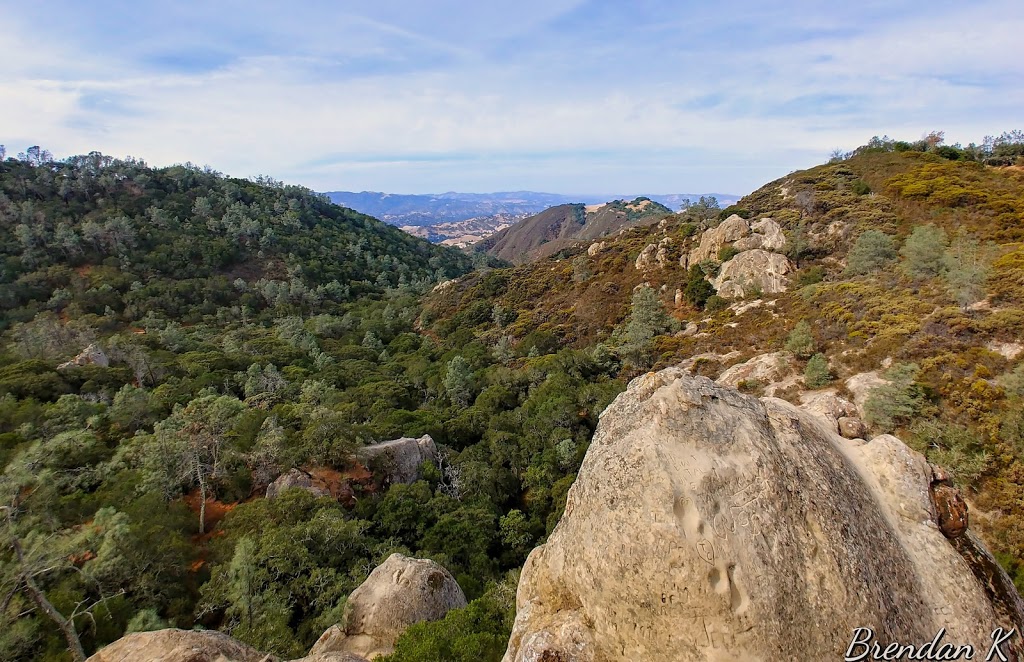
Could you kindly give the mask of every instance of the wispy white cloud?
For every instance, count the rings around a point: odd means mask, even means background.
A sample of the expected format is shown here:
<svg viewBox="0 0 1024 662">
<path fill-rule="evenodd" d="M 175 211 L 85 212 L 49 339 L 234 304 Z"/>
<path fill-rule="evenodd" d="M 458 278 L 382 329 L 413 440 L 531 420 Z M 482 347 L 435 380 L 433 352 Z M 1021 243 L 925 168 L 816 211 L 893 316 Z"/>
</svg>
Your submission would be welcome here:
<svg viewBox="0 0 1024 662">
<path fill-rule="evenodd" d="M 7 5 L 3 10 L 5 48 L 25 55 L 0 61 L 0 138 L 12 151 L 37 142 L 62 155 L 98 149 L 116 155 L 132 154 L 159 164 L 192 160 L 236 175 L 268 174 L 323 190 L 344 188 L 407 191 L 531 188 L 580 192 L 706 190 L 745 192 L 772 177 L 822 161 L 833 147 L 852 148 L 878 132 L 914 138 L 931 129 L 945 129 L 950 140 L 968 141 L 1018 125 L 1024 98 L 1024 61 L 1013 56 L 1024 28 L 1024 10 L 1016 0 L 968 3 L 866 2 L 851 10 L 798 1 L 783 11 L 747 1 L 694 6 L 654 0 L 632 3 L 555 0 L 519 3 L 413 2 L 382 0 L 374 4 L 311 2 L 294 4 L 189 3 L 152 9 L 118 3 L 65 3 L 61 12 Z"/>
</svg>

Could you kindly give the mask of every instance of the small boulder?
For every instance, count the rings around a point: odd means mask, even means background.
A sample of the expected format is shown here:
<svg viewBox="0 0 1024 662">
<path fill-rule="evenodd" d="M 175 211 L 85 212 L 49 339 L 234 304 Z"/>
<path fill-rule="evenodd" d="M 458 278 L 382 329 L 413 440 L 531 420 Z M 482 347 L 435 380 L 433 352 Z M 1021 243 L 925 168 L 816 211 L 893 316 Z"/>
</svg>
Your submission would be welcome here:
<svg viewBox="0 0 1024 662">
<path fill-rule="evenodd" d="M 932 484 L 932 498 L 936 513 L 936 520 L 940 530 L 946 537 L 952 539 L 960 537 L 967 531 L 969 523 L 968 507 L 959 490 L 950 484 Z"/>
<path fill-rule="evenodd" d="M 221 632 L 184 630 L 171 628 L 153 631 L 129 634 L 104 647 L 88 658 L 86 662 L 270 662 L 277 659 L 264 654 Z"/>
<path fill-rule="evenodd" d="M 658 245 L 653 243 L 645 247 L 637 258 L 634 265 L 637 270 L 642 270 L 651 268 L 655 262 L 655 256 L 658 249 Z"/>
<path fill-rule="evenodd" d="M 664 268 L 670 263 L 669 253 L 673 245 L 672 239 L 669 237 L 664 237 L 658 244 L 655 258 L 659 268 Z"/>
<path fill-rule="evenodd" d="M 868 431 L 866 426 L 860 419 L 855 417 L 844 416 L 837 419 L 838 429 L 841 436 L 848 439 L 864 439 Z"/>
<path fill-rule="evenodd" d="M 280 476 L 267 487 L 266 494 L 266 499 L 275 499 L 286 490 L 291 489 L 303 489 L 317 496 L 331 496 L 329 490 L 322 486 L 317 484 L 311 475 L 297 468 L 293 468 Z"/>
<path fill-rule="evenodd" d="M 417 439 L 405 437 L 367 446 L 359 450 L 357 454 L 360 460 L 377 475 L 381 476 L 387 484 L 412 483 L 419 479 L 421 465 L 428 460 L 437 460 L 437 450 L 434 442 L 428 434 Z"/>
<path fill-rule="evenodd" d="M 999 354 L 1010 361 L 1014 360 L 1024 352 L 1024 345 L 1017 343 L 990 341 L 984 346 L 989 350 Z"/>
<path fill-rule="evenodd" d="M 397 639 L 409 626 L 417 622 L 441 619 L 452 609 L 465 607 L 467 603 L 464 593 L 450 573 L 442 566 L 431 560 L 409 558 L 396 553 L 372 571 L 366 580 L 352 592 L 348 599 L 343 623 L 328 629 L 310 651 L 310 656 L 337 653 L 355 654 L 370 659 L 392 653 Z"/>
<path fill-rule="evenodd" d="M 737 302 L 730 305 L 729 309 L 733 311 L 734 315 L 738 317 L 748 311 L 759 308 L 763 305 L 763 300 L 757 299 L 749 302 Z"/>
<path fill-rule="evenodd" d="M 855 405 L 844 398 L 838 396 L 834 389 L 825 389 L 827 390 L 808 392 L 800 395 L 800 408 L 810 412 L 825 420 L 833 431 L 839 431 L 839 419 L 846 417 L 857 417 L 857 409 Z"/>
</svg>

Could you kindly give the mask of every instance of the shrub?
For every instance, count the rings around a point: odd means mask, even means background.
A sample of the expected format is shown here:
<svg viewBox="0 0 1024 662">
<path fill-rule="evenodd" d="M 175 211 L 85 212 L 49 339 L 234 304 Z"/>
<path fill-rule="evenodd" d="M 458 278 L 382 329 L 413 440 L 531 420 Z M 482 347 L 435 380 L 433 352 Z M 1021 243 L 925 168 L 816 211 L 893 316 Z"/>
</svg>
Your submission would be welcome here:
<svg viewBox="0 0 1024 662">
<path fill-rule="evenodd" d="M 750 210 L 740 207 L 737 205 L 732 205 L 722 210 L 719 214 L 719 220 L 724 220 L 733 215 L 737 215 L 744 219 L 748 219 L 752 216 L 752 212 Z"/>
<path fill-rule="evenodd" d="M 944 252 L 948 241 L 945 233 L 942 229 L 932 225 L 916 226 L 900 251 L 904 259 L 902 268 L 907 275 L 915 279 L 925 279 L 940 275 L 946 270 L 947 264 L 944 258 Z"/>
<path fill-rule="evenodd" d="M 899 425 L 906 423 L 921 410 L 925 401 L 923 388 L 915 382 L 920 368 L 915 364 L 896 364 L 884 375 L 888 382 L 871 390 L 865 402 L 865 416 L 866 422 L 886 432 L 890 432 Z"/>
<path fill-rule="evenodd" d="M 687 301 L 694 307 L 703 309 L 708 301 L 716 293 L 713 287 L 705 278 L 705 274 L 699 265 L 695 265 L 689 268 L 687 281 L 684 288 L 684 295 Z"/>
<path fill-rule="evenodd" d="M 886 266 L 895 260 L 897 256 L 895 245 L 892 237 L 878 230 L 868 230 L 860 235 L 848 255 L 846 273 L 852 275 L 872 273 Z"/>
<path fill-rule="evenodd" d="M 822 354 L 818 353 L 811 357 L 808 362 L 804 372 L 805 385 L 809 388 L 820 388 L 832 381 L 832 377 L 827 358 Z"/>
<path fill-rule="evenodd" d="M 992 247 L 978 242 L 975 238 L 961 235 L 955 239 L 943 259 L 948 268 L 946 275 L 947 283 L 950 294 L 963 309 L 985 297 L 985 289 L 991 270 Z"/>
<path fill-rule="evenodd" d="M 728 300 L 715 294 L 708 297 L 704 307 L 706 312 L 713 313 L 728 308 L 729 304 Z"/>
<path fill-rule="evenodd" d="M 805 320 L 801 320 L 796 325 L 788 337 L 785 345 L 785 349 L 799 357 L 804 358 L 811 356 L 815 348 L 815 342 L 811 330 L 810 324 Z"/>
<path fill-rule="evenodd" d="M 961 425 L 948 424 L 935 420 L 919 421 L 911 428 L 908 443 L 912 447 L 925 455 L 929 461 L 948 469 L 958 483 L 965 486 L 974 486 L 988 466 L 989 456 L 985 450 L 982 437 L 970 429 Z"/>
<path fill-rule="evenodd" d="M 719 263 L 724 263 L 730 260 L 734 257 L 739 254 L 740 251 L 731 245 L 723 246 L 719 251 L 717 256 Z"/>
<path fill-rule="evenodd" d="M 498 660 L 505 651 L 514 615 L 514 590 L 501 591 L 501 587 L 494 587 L 481 597 L 469 603 L 466 607 L 449 611 L 441 620 L 413 624 L 397 640 L 394 653 L 382 659 L 386 662 L 475 662 L 481 660 Z"/>
<path fill-rule="evenodd" d="M 801 288 L 819 283 L 824 280 L 825 272 L 824 268 L 820 265 L 816 265 L 802 270 L 797 273 L 794 280 L 797 286 Z"/>
<path fill-rule="evenodd" d="M 866 195 L 871 192 L 871 188 L 865 181 L 858 179 L 851 182 L 851 188 L 852 192 L 858 195 Z"/>
</svg>

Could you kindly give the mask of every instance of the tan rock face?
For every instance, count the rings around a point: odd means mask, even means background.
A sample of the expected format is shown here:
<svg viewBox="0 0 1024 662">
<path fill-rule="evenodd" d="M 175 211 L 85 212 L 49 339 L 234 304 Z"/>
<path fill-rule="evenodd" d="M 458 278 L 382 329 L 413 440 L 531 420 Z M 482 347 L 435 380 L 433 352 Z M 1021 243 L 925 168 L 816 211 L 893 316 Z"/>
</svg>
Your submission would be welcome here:
<svg viewBox="0 0 1024 662">
<path fill-rule="evenodd" d="M 793 355 L 788 352 L 775 352 L 756 356 L 743 363 L 737 364 L 728 368 L 716 379 L 717 383 L 727 386 L 736 387 L 745 382 L 759 382 L 764 385 L 775 383 L 780 381 L 790 374 L 795 361 Z"/>
<path fill-rule="evenodd" d="M 751 228 L 754 233 L 762 235 L 763 239 L 760 247 L 772 251 L 779 251 L 783 249 L 787 242 L 786 238 L 779 225 L 772 218 L 763 218 L 751 224 Z"/>
<path fill-rule="evenodd" d="M 793 264 L 783 255 L 759 249 L 743 251 L 723 264 L 713 284 L 720 297 L 731 298 L 741 297 L 755 288 L 766 294 L 785 292 L 788 286 L 786 275 L 794 270 Z"/>
<path fill-rule="evenodd" d="M 404 483 L 411 483 L 419 478 L 421 465 L 428 460 L 436 460 L 437 450 L 433 440 L 428 434 L 420 438 L 401 438 L 367 446 L 360 449 L 357 454 L 360 460 L 376 474 L 381 475 L 389 484 Z"/>
<path fill-rule="evenodd" d="M 946 641 L 970 644 L 986 652 L 994 626 L 1019 627 L 1019 597 L 1008 601 L 1011 607 L 994 609 L 986 584 L 1005 586 L 1005 581 L 978 581 L 965 557 L 938 530 L 930 493 L 933 471 L 923 458 L 893 437 L 883 436 L 866 443 L 841 439 L 813 415 L 780 400 L 752 398 L 675 368 L 638 377 L 604 413 L 568 500 L 565 514 L 546 544 L 533 551 L 524 569 L 517 594 L 517 616 L 505 662 L 548 660 L 762 662 L 842 659 L 856 627 L 872 627 L 877 641 L 925 644 L 946 627 Z"/>
<path fill-rule="evenodd" d="M 223 633 L 211 631 L 189 631 L 177 629 L 164 629 L 156 631 L 130 634 L 103 648 L 89 658 L 86 662 L 262 662 L 273 659 Z"/>
<path fill-rule="evenodd" d="M 750 234 L 750 225 L 746 220 L 735 214 L 729 217 L 716 227 L 702 232 L 700 244 L 690 251 L 687 264 L 692 265 L 698 264 L 702 261 L 708 259 L 716 259 L 720 249 L 727 244 L 737 241 Z"/>
<path fill-rule="evenodd" d="M 327 630 L 310 652 L 310 656 L 337 653 L 353 654 L 370 659 L 393 652 L 395 641 L 407 627 L 417 622 L 437 620 L 444 617 L 449 610 L 466 606 L 466 598 L 456 581 L 446 569 L 431 560 L 409 558 L 399 554 L 392 554 L 385 562 L 373 570 L 368 577 L 348 598 L 344 623 Z"/>
</svg>

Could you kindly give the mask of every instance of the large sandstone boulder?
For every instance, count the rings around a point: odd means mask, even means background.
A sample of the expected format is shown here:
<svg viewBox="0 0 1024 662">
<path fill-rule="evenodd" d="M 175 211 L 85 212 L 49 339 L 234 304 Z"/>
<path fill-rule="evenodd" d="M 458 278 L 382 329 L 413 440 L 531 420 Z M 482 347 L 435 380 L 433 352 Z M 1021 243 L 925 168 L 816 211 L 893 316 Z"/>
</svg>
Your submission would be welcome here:
<svg viewBox="0 0 1024 662">
<path fill-rule="evenodd" d="M 655 258 L 658 248 L 658 244 L 651 243 L 644 248 L 638 256 L 635 262 L 634 267 L 638 270 L 645 270 L 651 268 L 655 262 Z"/>
<path fill-rule="evenodd" d="M 770 294 L 785 292 L 789 284 L 786 275 L 794 270 L 793 264 L 783 255 L 760 249 L 755 249 L 742 252 L 723 264 L 713 283 L 719 296 L 726 298 L 738 298 L 757 288 L 763 293 Z"/>
<path fill-rule="evenodd" d="M 225 634 L 214 631 L 197 631 L 174 629 L 165 629 L 155 631 L 129 634 L 101 649 L 89 658 L 86 662 L 268 662 L 275 659 L 248 646 Z"/>
<path fill-rule="evenodd" d="M 411 483 L 419 479 L 421 465 L 428 460 L 437 461 L 437 446 L 428 434 L 417 439 L 405 437 L 367 446 L 358 451 L 358 458 L 376 474 L 381 475 L 388 484 Z"/>
<path fill-rule="evenodd" d="M 273 481 L 267 488 L 265 497 L 268 499 L 274 499 L 281 495 L 285 490 L 292 489 L 302 489 L 311 493 L 316 496 L 330 496 L 330 491 L 323 486 L 316 483 L 310 474 L 297 468 L 293 468 Z"/>
<path fill-rule="evenodd" d="M 406 628 L 417 622 L 437 620 L 444 617 L 449 610 L 466 606 L 466 598 L 456 581 L 446 569 L 431 560 L 409 558 L 396 553 L 372 571 L 366 580 L 349 595 L 343 623 L 328 629 L 310 652 L 310 656 L 346 653 L 371 659 L 393 652 L 395 641 Z"/>
<path fill-rule="evenodd" d="M 686 255 L 681 261 L 682 266 L 695 265 L 707 259 L 716 259 L 721 248 L 727 244 L 737 241 L 750 234 L 750 225 L 746 220 L 735 214 L 729 217 L 716 227 L 703 232 L 698 246 L 690 251 L 687 259 Z"/>
<path fill-rule="evenodd" d="M 564 515 L 546 544 L 532 551 L 523 571 L 517 595 L 517 617 L 504 661 L 710 661 L 843 660 L 855 628 L 872 627 L 876 642 L 924 645 L 945 627 L 945 641 L 966 644 L 987 653 L 994 627 L 1021 627 L 1024 609 L 1009 581 L 968 533 L 950 542 L 938 528 L 931 494 L 932 470 L 924 458 L 893 437 L 883 436 L 866 443 L 842 439 L 811 414 L 781 400 L 753 398 L 676 368 L 640 376 L 606 409 L 568 499 Z"/>
</svg>

